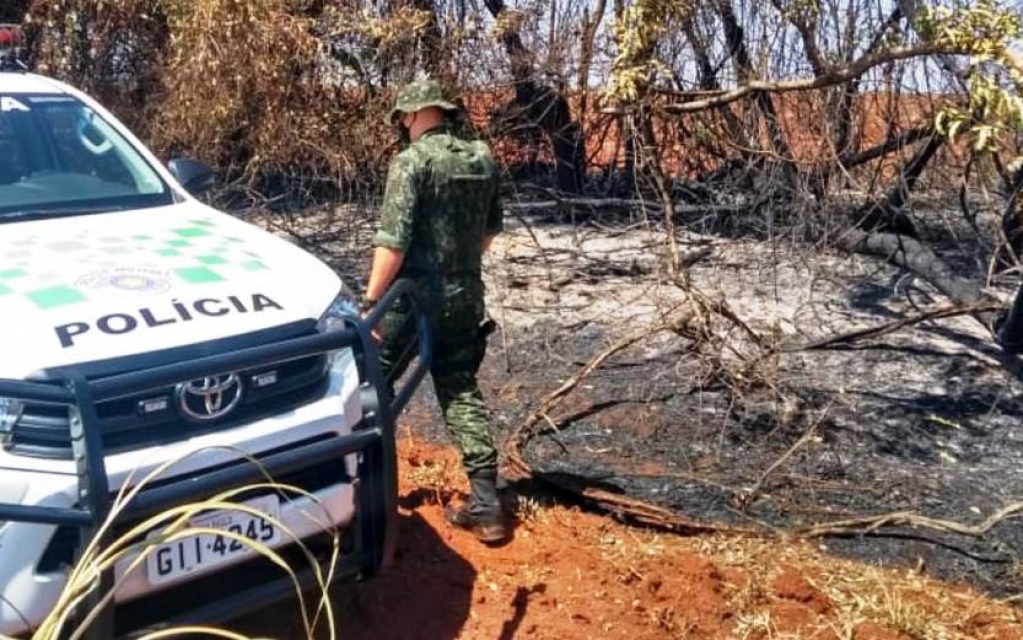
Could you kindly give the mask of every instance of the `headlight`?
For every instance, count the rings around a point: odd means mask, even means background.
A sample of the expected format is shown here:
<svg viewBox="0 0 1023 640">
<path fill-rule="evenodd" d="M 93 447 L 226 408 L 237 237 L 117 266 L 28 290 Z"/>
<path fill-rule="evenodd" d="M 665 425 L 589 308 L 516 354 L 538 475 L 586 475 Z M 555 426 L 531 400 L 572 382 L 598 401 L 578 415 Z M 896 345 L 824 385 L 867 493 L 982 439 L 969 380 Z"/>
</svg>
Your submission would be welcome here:
<svg viewBox="0 0 1023 640">
<path fill-rule="evenodd" d="M 319 320 L 317 329 L 322 333 L 327 333 L 344 329 L 346 320 L 352 318 L 359 318 L 358 304 L 355 296 L 347 286 L 342 283 L 340 292 Z"/>
<path fill-rule="evenodd" d="M 355 296 L 348 287 L 342 284 L 341 291 L 320 319 L 317 326 L 319 333 L 328 333 L 345 329 L 348 320 L 360 317 L 359 311 Z M 333 382 L 329 394 L 336 394 L 340 388 L 340 380 L 354 360 L 351 348 L 347 347 L 329 354 L 328 365 Z"/>
</svg>

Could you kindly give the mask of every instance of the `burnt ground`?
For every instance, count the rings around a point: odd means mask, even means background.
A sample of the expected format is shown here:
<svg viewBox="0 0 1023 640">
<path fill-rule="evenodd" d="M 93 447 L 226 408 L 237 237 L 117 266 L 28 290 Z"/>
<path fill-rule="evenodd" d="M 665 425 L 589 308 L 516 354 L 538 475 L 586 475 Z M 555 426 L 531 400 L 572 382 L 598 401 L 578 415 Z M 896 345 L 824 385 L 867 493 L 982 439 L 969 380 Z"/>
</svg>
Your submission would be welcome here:
<svg viewBox="0 0 1023 640">
<path fill-rule="evenodd" d="M 750 326 L 785 347 L 777 358 L 759 366 L 758 383 L 735 388 L 719 380 L 706 381 L 707 364 L 678 336 L 657 336 L 615 355 L 570 395 L 558 413 L 582 412 L 558 432 L 533 439 L 526 450 L 528 461 L 539 471 L 567 473 L 701 520 L 791 530 L 838 520 L 902 511 L 974 525 L 1023 496 L 1023 385 L 1007 368 L 984 328 L 969 317 L 933 321 L 852 346 L 821 351 L 792 350 L 816 339 L 910 316 L 946 303 L 931 287 L 873 259 L 805 249 L 788 242 L 682 233 L 679 248 L 696 263 L 689 269 L 695 285 L 708 295 L 725 299 Z M 531 224 L 513 223 L 488 260 L 489 306 L 503 330 L 492 337 L 482 381 L 492 405 L 499 439 L 503 440 L 547 394 L 613 341 L 652 322 L 659 312 L 686 297 L 663 278 L 664 235 L 638 215 L 629 221 Z M 998 597 L 1023 593 L 1023 528 L 1009 519 L 978 539 L 924 528 L 886 527 L 868 534 L 821 538 L 820 547 L 831 553 L 886 566 L 913 566 L 944 580 L 968 583 Z M 344 272 L 362 278 L 367 230 L 333 243 L 312 242 Z M 416 437 L 445 440 L 428 392 L 409 410 Z M 304 222 L 322 236 L 346 217 L 337 214 Z M 756 498 L 741 512 L 735 498 L 760 483 Z"/>
<path fill-rule="evenodd" d="M 617 403 L 556 433 L 536 439 L 528 449 L 530 462 L 539 470 L 571 473 L 694 517 L 742 525 L 753 520 L 786 530 L 851 517 L 907 510 L 964 523 L 977 523 L 1023 494 L 1019 394 L 1004 383 L 982 380 L 983 367 L 962 356 L 881 346 L 869 349 L 804 356 L 791 374 L 783 368 L 781 375 L 807 376 L 791 388 L 812 403 L 800 409 L 807 414 L 785 423 L 771 401 L 738 403 L 726 390 L 690 390 L 687 378 L 693 375 L 672 356 L 660 356 L 639 366 L 619 358 L 609 369 L 590 377 L 581 403 Z M 980 541 L 923 530 L 885 529 L 881 534 L 824 541 L 834 553 L 885 564 L 924 565 L 930 573 L 947 580 L 969 582 L 997 595 L 1011 595 L 1023 589 L 1017 556 L 1023 549 L 1023 530 L 1007 521 Z M 800 449 L 763 481 L 760 498 L 740 514 L 734 499 L 752 485 L 800 439 L 812 423 L 819 437 Z M 604 336 L 582 333 L 555 341 L 550 347 L 576 355 L 600 350 Z M 879 377 L 878 370 L 895 362 L 935 381 L 922 387 L 904 379 Z M 570 369 L 548 360 L 535 375 L 569 375 Z M 544 362 L 543 350 L 535 350 L 536 362 Z"/>
</svg>

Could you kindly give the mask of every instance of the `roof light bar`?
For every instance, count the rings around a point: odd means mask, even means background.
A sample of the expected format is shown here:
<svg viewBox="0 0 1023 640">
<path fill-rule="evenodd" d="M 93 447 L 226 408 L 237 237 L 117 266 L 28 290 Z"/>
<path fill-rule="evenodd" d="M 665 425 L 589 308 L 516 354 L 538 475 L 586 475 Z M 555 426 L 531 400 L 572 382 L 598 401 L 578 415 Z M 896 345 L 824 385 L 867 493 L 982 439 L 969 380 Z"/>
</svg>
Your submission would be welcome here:
<svg viewBox="0 0 1023 640">
<path fill-rule="evenodd" d="M 22 32 L 19 25 L 11 24 L 6 24 L 0 23 L 0 71 L 24 71 L 26 67 L 18 59 L 18 49 L 22 46 L 23 42 Z"/>
<path fill-rule="evenodd" d="M 0 55 L 8 54 L 16 48 L 20 47 L 22 42 L 22 36 L 20 26 L 13 24 L 6 24 L 0 23 Z"/>
</svg>

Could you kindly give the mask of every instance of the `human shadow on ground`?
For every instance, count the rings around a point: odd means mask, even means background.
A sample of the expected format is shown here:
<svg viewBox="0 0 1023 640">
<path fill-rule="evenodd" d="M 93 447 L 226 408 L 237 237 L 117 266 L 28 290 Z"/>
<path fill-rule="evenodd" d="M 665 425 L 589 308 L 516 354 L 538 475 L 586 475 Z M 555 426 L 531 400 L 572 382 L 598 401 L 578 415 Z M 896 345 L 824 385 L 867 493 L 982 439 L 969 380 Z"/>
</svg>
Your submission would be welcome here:
<svg viewBox="0 0 1023 640">
<path fill-rule="evenodd" d="M 477 574 L 473 566 L 446 543 L 432 525 L 416 512 L 401 517 L 398 546 L 394 562 L 371 581 L 363 584 L 340 587 L 335 609 L 342 619 L 340 637 L 355 640 L 403 640 L 407 639 L 448 640 L 458 636 L 468 618 Z"/>
<path fill-rule="evenodd" d="M 546 593 L 546 584 L 541 583 L 529 588 L 519 586 L 512 602 L 513 610 L 513 616 L 503 624 L 498 640 L 513 640 L 520 627 L 522 622 L 525 618 L 531 596 L 536 595 L 541 595 Z"/>
</svg>

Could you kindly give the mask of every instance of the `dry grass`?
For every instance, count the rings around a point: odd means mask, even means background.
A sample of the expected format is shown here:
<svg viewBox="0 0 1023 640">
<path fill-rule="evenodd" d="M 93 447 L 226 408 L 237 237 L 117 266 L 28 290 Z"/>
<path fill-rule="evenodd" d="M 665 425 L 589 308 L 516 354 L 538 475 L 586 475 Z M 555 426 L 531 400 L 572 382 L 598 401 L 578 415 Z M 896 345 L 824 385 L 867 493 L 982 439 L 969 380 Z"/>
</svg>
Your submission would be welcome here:
<svg viewBox="0 0 1023 640">
<path fill-rule="evenodd" d="M 865 622 L 875 622 L 915 640 L 964 640 L 977 637 L 968 625 L 970 616 L 964 615 L 964 611 L 988 609 L 992 603 L 978 595 L 959 592 L 937 582 L 905 571 L 888 571 L 860 565 L 852 567 L 836 566 L 823 575 L 819 586 L 835 606 L 837 623 L 841 629 L 850 631 Z M 1004 621 L 1012 623 L 1012 615 L 1003 614 Z"/>
<path fill-rule="evenodd" d="M 766 637 L 771 638 L 775 637 L 773 633 L 773 626 L 770 612 L 766 610 L 760 610 L 752 612 L 745 612 L 738 615 L 736 625 L 732 633 L 732 637 L 738 640 L 747 640 L 751 638 L 755 638 Z"/>
<path fill-rule="evenodd" d="M 947 640 L 1023 638 L 1021 612 L 970 590 L 931 579 L 916 570 L 882 568 L 832 556 L 822 544 L 797 539 L 741 537 L 723 534 L 683 537 L 627 526 L 534 496 L 522 496 L 515 505 L 521 525 L 508 552 L 493 553 L 470 546 L 467 554 L 480 570 L 476 583 L 480 595 L 500 608 L 506 605 L 490 596 L 497 589 L 546 587 L 546 595 L 533 604 L 540 612 L 524 628 L 543 619 L 544 606 L 559 618 L 578 613 L 595 625 L 612 624 L 637 631 L 637 638 L 765 640 L 856 640 L 866 622 L 909 639 Z M 454 455 L 433 452 L 418 456 L 419 469 L 405 469 L 404 479 L 415 477 L 431 486 L 461 486 Z M 597 625 L 593 637 L 619 637 Z M 810 600 L 802 600 L 799 589 L 815 591 Z M 449 459 L 448 474 L 444 470 L 443 459 Z M 797 583 L 784 574 L 800 576 Z"/>
<path fill-rule="evenodd" d="M 638 573 L 645 560 L 679 552 L 697 554 L 719 567 L 740 569 L 744 578 L 739 584 L 725 583 L 728 606 L 735 615 L 730 637 L 738 639 L 767 638 L 774 640 L 834 636 L 842 640 L 852 640 L 858 626 L 870 621 L 914 640 L 975 640 L 981 636 L 975 621 L 983 619 L 987 625 L 1023 635 L 1023 612 L 966 588 L 946 584 L 913 570 L 884 568 L 832 557 L 809 542 L 792 540 L 770 540 L 720 535 L 689 538 L 667 537 L 640 530 L 610 526 L 589 542 L 599 549 L 603 560 L 616 567 L 627 584 L 643 576 Z M 772 578 L 787 564 L 802 570 L 808 583 L 830 601 L 831 607 L 817 622 L 796 632 L 777 629 L 778 621 L 771 616 L 770 605 L 779 599 L 771 590 Z M 692 629 L 672 608 L 662 607 L 650 611 L 651 619 L 671 637 L 692 637 Z"/>
<path fill-rule="evenodd" d="M 517 495 L 515 499 L 515 517 L 520 524 L 532 528 L 546 524 L 549 521 L 551 505 L 546 503 L 540 499 L 530 496 Z"/>
<path fill-rule="evenodd" d="M 769 595 L 762 590 L 779 566 L 813 567 L 805 579 L 828 599 L 833 608 L 815 629 L 803 630 L 809 634 L 830 630 L 840 639 L 851 640 L 857 627 L 865 622 L 873 622 L 911 638 L 922 640 L 965 640 L 979 637 L 971 622 L 981 615 L 990 623 L 996 623 L 1017 630 L 1023 638 L 1023 615 L 1018 611 L 968 589 L 949 585 L 911 570 L 888 569 L 835 558 L 827 555 L 810 543 L 799 541 L 787 542 L 716 537 L 706 540 L 679 540 L 682 546 L 708 555 L 719 564 L 743 569 L 749 577 L 747 584 L 737 589 L 732 600 L 740 614 L 736 633 L 751 633 L 756 629 L 764 629 L 765 617 L 755 607 Z M 775 633 L 766 637 L 781 638 L 786 636 Z"/>
<path fill-rule="evenodd" d="M 665 631 L 672 640 L 689 640 L 695 637 L 695 623 L 680 618 L 673 607 L 662 607 L 656 609 L 650 613 L 651 618 L 656 626 Z"/>
<path fill-rule="evenodd" d="M 422 463 L 417 466 L 409 466 L 408 470 L 405 475 L 408 482 L 413 485 L 427 491 L 431 497 L 434 504 L 444 504 L 454 492 L 455 483 L 452 474 L 451 466 L 447 460 L 434 461 L 430 460 Z"/>
</svg>

